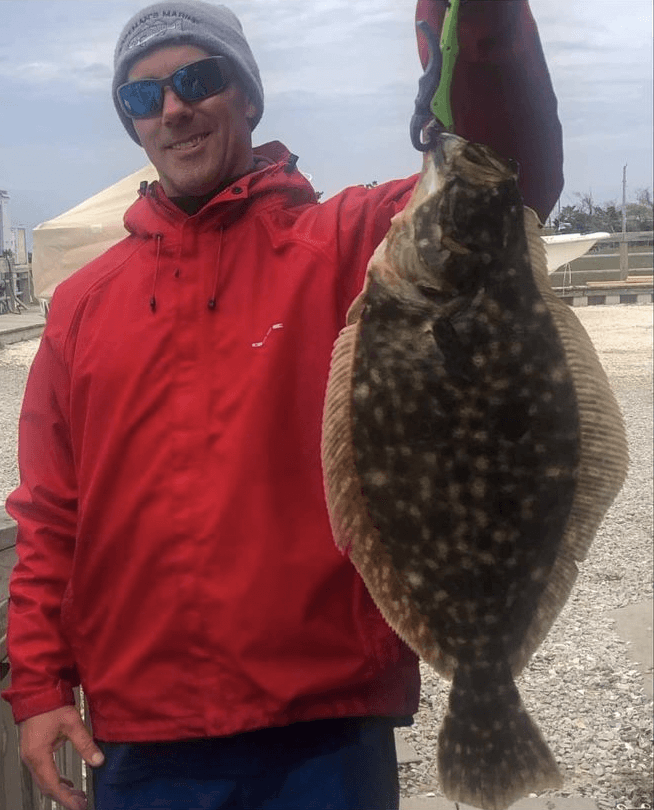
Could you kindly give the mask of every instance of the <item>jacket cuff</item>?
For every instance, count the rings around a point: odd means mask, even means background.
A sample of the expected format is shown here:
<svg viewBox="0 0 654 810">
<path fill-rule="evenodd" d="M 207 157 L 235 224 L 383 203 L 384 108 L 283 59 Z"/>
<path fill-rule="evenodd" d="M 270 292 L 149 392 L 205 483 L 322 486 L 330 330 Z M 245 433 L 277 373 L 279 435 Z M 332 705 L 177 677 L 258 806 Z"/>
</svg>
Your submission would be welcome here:
<svg viewBox="0 0 654 810">
<path fill-rule="evenodd" d="M 14 720 L 16 724 L 35 716 L 63 707 L 76 705 L 72 684 L 65 681 L 60 681 L 55 685 L 48 689 L 37 691 L 18 689 L 11 686 L 0 695 L 11 705 Z"/>
</svg>

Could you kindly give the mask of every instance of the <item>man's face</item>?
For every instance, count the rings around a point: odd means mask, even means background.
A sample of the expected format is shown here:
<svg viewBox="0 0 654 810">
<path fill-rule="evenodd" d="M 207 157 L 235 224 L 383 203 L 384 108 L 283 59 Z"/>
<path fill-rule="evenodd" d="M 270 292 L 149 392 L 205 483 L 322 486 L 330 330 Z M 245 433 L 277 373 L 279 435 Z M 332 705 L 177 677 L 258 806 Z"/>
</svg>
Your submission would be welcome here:
<svg viewBox="0 0 654 810">
<path fill-rule="evenodd" d="M 134 126 L 148 157 L 157 170 L 163 189 L 168 197 L 185 196 L 202 196 L 225 182 L 246 174 L 252 168 L 253 160 L 249 119 L 256 115 L 256 109 L 233 80 L 224 91 L 202 100 L 190 103 L 179 98 L 170 87 L 164 88 L 164 102 L 162 111 L 154 117 L 134 120 Z M 148 78 L 161 79 L 168 77 L 182 66 L 206 58 L 209 54 L 196 46 L 183 45 L 165 47 L 152 52 L 136 62 L 129 73 L 128 81 Z"/>
</svg>

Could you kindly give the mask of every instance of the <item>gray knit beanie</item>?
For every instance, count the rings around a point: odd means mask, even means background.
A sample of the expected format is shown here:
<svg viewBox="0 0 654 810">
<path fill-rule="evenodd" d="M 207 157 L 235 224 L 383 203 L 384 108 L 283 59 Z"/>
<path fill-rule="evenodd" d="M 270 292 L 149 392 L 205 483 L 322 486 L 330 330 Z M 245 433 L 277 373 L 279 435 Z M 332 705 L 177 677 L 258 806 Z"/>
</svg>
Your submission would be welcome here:
<svg viewBox="0 0 654 810">
<path fill-rule="evenodd" d="M 211 55 L 221 55 L 229 58 L 245 91 L 257 110 L 257 115 L 252 122 L 253 130 L 263 114 L 264 94 L 258 68 L 239 21 L 232 11 L 223 5 L 215 5 L 197 0 L 173 1 L 153 4 L 145 8 L 130 19 L 119 36 L 114 55 L 114 75 L 112 89 L 112 97 L 120 118 L 131 138 L 140 145 L 132 120 L 124 114 L 118 102 L 116 92 L 118 87 L 127 82 L 129 71 L 135 62 L 151 51 L 164 46 L 190 44 L 201 48 Z"/>
</svg>

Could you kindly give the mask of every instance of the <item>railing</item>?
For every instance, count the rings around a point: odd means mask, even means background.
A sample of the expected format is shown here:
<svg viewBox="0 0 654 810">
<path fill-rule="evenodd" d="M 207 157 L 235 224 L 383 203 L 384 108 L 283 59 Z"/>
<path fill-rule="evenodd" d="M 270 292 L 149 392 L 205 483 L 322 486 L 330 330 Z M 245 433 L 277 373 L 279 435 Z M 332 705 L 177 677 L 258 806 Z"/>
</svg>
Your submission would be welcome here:
<svg viewBox="0 0 654 810">
<path fill-rule="evenodd" d="M 605 243 L 617 243 L 619 248 L 620 276 L 620 280 L 627 280 L 629 273 L 629 243 L 638 242 L 648 242 L 652 241 L 654 234 L 652 231 L 643 231 L 639 232 L 634 232 L 616 233 L 598 240 L 598 242 Z"/>
<path fill-rule="evenodd" d="M 17 265 L 7 256 L 0 256 L 0 314 L 20 312 L 26 308 L 26 304 L 31 300 L 31 265 Z"/>
<path fill-rule="evenodd" d="M 14 723 L 9 705 L 0 699 L 0 810 L 60 810 L 61 805 L 43 796 L 36 786 L 27 768 L 20 760 L 17 728 Z M 93 810 L 94 806 L 89 770 L 69 742 L 55 753 L 55 761 L 61 775 L 73 781 L 76 787 L 83 789 L 87 794 L 89 810 Z M 10 669 L 6 649 L 7 607 L 8 603 L 6 575 L 0 584 L 0 690 L 6 689 L 10 682 Z M 15 525 L 0 512 L 0 563 L 0 574 L 8 570 L 7 562 L 13 559 L 15 542 Z M 75 689 L 77 702 L 83 717 L 88 724 L 86 707 L 83 694 Z"/>
</svg>

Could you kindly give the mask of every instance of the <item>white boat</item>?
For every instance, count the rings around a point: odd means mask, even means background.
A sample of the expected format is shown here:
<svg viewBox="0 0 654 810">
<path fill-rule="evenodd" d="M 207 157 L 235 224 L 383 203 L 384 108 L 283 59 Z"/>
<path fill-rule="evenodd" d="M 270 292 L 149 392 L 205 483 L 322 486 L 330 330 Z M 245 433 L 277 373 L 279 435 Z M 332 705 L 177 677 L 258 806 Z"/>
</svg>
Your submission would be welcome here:
<svg viewBox="0 0 654 810">
<path fill-rule="evenodd" d="M 548 271 L 551 274 L 560 267 L 567 264 L 588 252 L 599 239 L 611 236 L 606 232 L 598 232 L 589 234 L 574 233 L 570 234 L 560 234 L 542 237 L 546 247 Z"/>
</svg>

